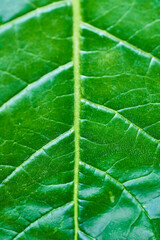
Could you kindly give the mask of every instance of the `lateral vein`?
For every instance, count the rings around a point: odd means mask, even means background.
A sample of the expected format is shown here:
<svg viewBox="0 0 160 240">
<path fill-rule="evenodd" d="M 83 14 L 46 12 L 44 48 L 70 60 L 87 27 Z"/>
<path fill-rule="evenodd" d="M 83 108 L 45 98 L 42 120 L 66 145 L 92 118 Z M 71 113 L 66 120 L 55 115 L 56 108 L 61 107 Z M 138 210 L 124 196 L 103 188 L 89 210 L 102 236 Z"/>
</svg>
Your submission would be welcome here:
<svg viewBox="0 0 160 240">
<path fill-rule="evenodd" d="M 37 13 L 38 12 L 43 12 L 47 10 L 47 9 L 50 10 L 55 9 L 60 7 L 64 7 L 62 6 L 70 4 L 70 0 L 61 0 L 63 1 L 55 2 L 54 2 L 50 4 L 45 5 L 41 7 L 39 7 L 24 14 L 5 23 L 0 26 L 0 32 L 2 29 L 2 31 L 11 27 L 13 27 L 13 25 L 19 22 L 26 20 L 31 17 L 35 16 Z"/>
<path fill-rule="evenodd" d="M 55 69 L 50 72 L 49 72 L 42 76 L 38 79 L 29 84 L 28 84 L 18 92 L 5 102 L 0 106 L 0 112 L 4 110 L 6 106 L 7 106 L 15 102 L 16 100 L 17 99 L 22 95 L 28 90 L 31 89 L 31 88 L 36 86 L 42 82 L 48 79 L 48 78 L 53 76 L 69 68 L 73 66 L 72 62 L 69 62 L 65 64 L 60 66 L 59 67 Z"/>
<path fill-rule="evenodd" d="M 50 144 L 54 144 L 60 141 L 66 137 L 73 132 L 73 126 L 72 128 L 58 136 L 58 137 L 52 140 L 45 145 L 43 146 L 32 154 L 32 155 L 18 166 L 14 168 L 14 170 L 4 179 L 3 180 L 0 185 L 0 186 L 6 184 L 16 173 L 17 172 L 26 164 L 30 162 L 33 157 L 40 153 L 40 151 L 42 151 L 43 150 L 44 152 L 46 147 L 52 145 Z"/>
<path fill-rule="evenodd" d="M 152 59 L 154 59 L 159 62 L 160 62 L 160 59 L 152 54 L 152 53 L 146 51 L 138 47 L 137 46 L 130 43 L 112 34 L 105 30 L 103 30 L 94 26 L 90 24 L 85 22 L 81 22 L 81 27 L 85 27 L 92 30 L 93 31 L 97 33 L 99 33 L 107 36 L 111 39 L 115 40 L 115 41 L 123 43 L 124 46 L 131 49 L 136 52 L 137 52 L 142 55 L 143 53 L 143 55 L 148 57 Z"/>
</svg>

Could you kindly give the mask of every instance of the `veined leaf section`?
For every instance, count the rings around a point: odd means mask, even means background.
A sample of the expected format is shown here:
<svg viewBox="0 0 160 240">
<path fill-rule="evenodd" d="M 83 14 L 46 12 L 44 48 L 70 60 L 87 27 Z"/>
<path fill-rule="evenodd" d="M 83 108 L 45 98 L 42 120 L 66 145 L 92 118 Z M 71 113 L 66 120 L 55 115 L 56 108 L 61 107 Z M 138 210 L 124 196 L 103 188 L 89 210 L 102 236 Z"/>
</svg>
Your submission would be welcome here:
<svg viewBox="0 0 160 240">
<path fill-rule="evenodd" d="M 77 240 L 78 238 L 78 195 L 79 175 L 79 171 L 80 151 L 80 143 L 79 145 L 80 139 L 80 111 L 80 1 L 78 0 L 73 0 L 73 49 L 74 77 L 74 92 L 75 96 L 74 107 L 74 120 L 75 140 L 75 157 L 74 178 L 74 222 L 75 232 L 74 239 Z"/>
</svg>

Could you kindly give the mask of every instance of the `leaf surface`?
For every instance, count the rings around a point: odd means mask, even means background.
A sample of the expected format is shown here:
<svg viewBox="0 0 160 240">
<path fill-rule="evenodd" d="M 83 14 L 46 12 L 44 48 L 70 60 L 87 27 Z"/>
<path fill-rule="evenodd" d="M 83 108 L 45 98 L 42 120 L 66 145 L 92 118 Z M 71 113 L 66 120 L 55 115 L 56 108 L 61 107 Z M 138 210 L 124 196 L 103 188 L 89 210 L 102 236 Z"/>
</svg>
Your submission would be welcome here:
<svg viewBox="0 0 160 240">
<path fill-rule="evenodd" d="M 86 0 L 63 1 L 43 0 L 17 1 L 2 0 L 0 10 L 0 161 L 0 240 L 47 240 L 51 239 L 60 240 L 136 240 L 160 240 L 160 93 L 160 18 L 160 1 L 136 1 Z"/>
</svg>

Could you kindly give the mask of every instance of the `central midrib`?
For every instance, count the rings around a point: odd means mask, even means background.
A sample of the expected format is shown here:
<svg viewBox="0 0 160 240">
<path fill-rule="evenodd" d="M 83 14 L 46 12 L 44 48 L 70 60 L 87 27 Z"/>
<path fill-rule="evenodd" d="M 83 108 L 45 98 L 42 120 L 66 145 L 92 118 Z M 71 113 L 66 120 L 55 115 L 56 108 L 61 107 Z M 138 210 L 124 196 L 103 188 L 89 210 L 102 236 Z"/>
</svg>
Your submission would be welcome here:
<svg viewBox="0 0 160 240">
<path fill-rule="evenodd" d="M 74 240 L 78 240 L 78 191 L 79 175 L 79 171 L 80 151 L 79 141 L 80 139 L 80 128 L 79 124 L 80 116 L 80 0 L 72 0 L 73 6 L 73 53 L 74 73 L 74 121 L 75 141 L 75 156 L 74 177 L 74 227 L 75 231 Z"/>
</svg>

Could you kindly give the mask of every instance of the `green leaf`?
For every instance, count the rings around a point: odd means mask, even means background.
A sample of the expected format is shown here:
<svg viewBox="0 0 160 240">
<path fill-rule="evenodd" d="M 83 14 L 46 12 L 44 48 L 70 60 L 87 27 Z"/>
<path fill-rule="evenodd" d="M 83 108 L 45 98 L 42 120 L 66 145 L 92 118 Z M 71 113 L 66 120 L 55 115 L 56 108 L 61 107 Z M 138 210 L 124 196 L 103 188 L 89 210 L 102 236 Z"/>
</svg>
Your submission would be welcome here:
<svg viewBox="0 0 160 240">
<path fill-rule="evenodd" d="M 156 0 L 135 1 L 87 0 L 60 1 L 48 0 L 1 0 L 0 9 L 0 150 L 0 240 L 7 240 L 143 240 L 160 240 L 160 93 L 160 2 Z"/>
</svg>

